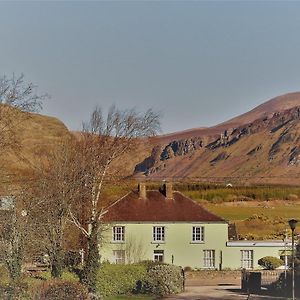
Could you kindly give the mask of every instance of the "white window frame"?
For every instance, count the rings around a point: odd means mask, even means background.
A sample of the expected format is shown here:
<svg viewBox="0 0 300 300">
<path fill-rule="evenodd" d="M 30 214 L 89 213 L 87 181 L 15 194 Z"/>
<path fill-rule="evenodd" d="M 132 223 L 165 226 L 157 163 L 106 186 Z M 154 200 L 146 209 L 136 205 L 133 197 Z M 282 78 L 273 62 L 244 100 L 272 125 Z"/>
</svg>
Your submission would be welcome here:
<svg viewBox="0 0 300 300">
<path fill-rule="evenodd" d="M 153 229 L 153 241 L 156 242 L 165 242 L 165 227 L 163 226 L 154 226 Z"/>
<path fill-rule="evenodd" d="M 115 264 L 125 264 L 125 250 L 113 250 L 113 253 Z"/>
<path fill-rule="evenodd" d="M 125 241 L 125 226 L 113 226 L 112 231 L 112 241 L 116 243 L 124 243 Z"/>
<path fill-rule="evenodd" d="M 204 232 L 204 226 L 193 226 L 192 229 L 192 242 L 195 243 L 204 243 L 204 237 L 205 239 Z"/>
<path fill-rule="evenodd" d="M 215 250 L 209 249 L 207 250 L 203 250 L 203 264 L 204 268 L 213 269 L 215 269 L 215 262 L 216 264 L 215 255 Z"/>
<path fill-rule="evenodd" d="M 252 250 L 241 250 L 241 268 L 244 269 L 253 269 L 253 263 L 254 251 Z"/>
<path fill-rule="evenodd" d="M 154 250 L 153 255 L 153 261 L 160 262 L 164 262 L 164 250 Z"/>
</svg>

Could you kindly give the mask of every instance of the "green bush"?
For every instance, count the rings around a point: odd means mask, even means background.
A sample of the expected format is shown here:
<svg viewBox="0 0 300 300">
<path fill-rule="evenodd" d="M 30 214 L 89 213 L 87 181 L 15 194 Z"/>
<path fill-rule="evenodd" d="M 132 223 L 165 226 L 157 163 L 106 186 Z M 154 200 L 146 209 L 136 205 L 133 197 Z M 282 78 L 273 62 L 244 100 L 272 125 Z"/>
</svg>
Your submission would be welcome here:
<svg viewBox="0 0 300 300">
<path fill-rule="evenodd" d="M 126 294 L 134 292 L 138 289 L 138 283 L 143 281 L 147 271 L 146 267 L 142 265 L 128 265 L 106 264 L 102 264 L 98 272 L 97 277 L 96 290 L 97 294 L 106 297 L 115 295 L 120 294 Z"/>
<path fill-rule="evenodd" d="M 150 260 L 142 260 L 144 261 L 140 261 L 138 264 L 138 265 L 142 265 L 142 266 L 146 267 L 146 269 L 147 271 L 157 265 L 165 265 L 166 263 Z"/>
<path fill-rule="evenodd" d="M 285 263 L 282 260 L 276 257 L 268 256 L 267 256 L 258 260 L 258 264 L 268 270 L 273 270 L 283 265 Z"/>
<path fill-rule="evenodd" d="M 142 291 L 145 293 L 155 294 L 160 296 L 164 296 L 166 295 L 180 293 L 183 289 L 183 277 L 182 270 L 180 267 L 172 265 L 164 265 L 156 265 L 149 269 L 145 278 L 142 285 Z"/>
<path fill-rule="evenodd" d="M 36 291 L 32 298 L 38 300 L 62 300 L 60 299 L 69 300 L 84 300 L 88 299 L 88 292 L 86 288 L 80 283 L 75 281 L 59 280 L 49 280 L 36 287 Z"/>
</svg>

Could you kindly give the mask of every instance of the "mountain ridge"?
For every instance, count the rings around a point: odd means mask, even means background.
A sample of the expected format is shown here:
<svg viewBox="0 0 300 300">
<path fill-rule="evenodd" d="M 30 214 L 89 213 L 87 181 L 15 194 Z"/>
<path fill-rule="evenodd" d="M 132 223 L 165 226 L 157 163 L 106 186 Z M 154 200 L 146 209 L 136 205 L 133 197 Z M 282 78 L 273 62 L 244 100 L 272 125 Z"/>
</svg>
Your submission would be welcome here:
<svg viewBox="0 0 300 300">
<path fill-rule="evenodd" d="M 186 133 L 177 133 L 167 139 L 163 137 L 153 149 L 151 155 L 135 166 L 135 176 L 140 178 L 142 174 L 150 180 L 166 179 L 203 180 L 222 181 L 235 179 L 241 181 L 256 182 L 276 183 L 284 181 L 288 183 L 297 184 L 300 180 L 300 171 L 298 166 L 300 162 L 300 93 L 296 92 L 276 97 L 260 105 L 246 113 L 210 128 L 196 130 Z"/>
</svg>

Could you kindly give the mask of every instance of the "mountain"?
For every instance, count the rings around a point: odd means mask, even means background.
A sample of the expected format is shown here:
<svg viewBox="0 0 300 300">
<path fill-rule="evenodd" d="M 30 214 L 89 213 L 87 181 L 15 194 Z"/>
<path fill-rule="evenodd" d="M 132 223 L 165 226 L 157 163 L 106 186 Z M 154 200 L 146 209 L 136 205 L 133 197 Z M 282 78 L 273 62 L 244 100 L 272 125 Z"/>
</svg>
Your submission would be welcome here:
<svg viewBox="0 0 300 300">
<path fill-rule="evenodd" d="M 1 182 L 0 193 L 3 193 L 3 188 L 11 185 L 5 184 L 13 182 L 17 185 L 19 181 L 28 180 L 31 173 L 34 168 L 39 166 L 40 160 L 56 147 L 59 141 L 65 138 L 70 138 L 72 135 L 61 121 L 55 118 L 38 114 L 23 112 L 18 110 L 18 109 L 6 107 L 1 119 L 0 122 L 1 124 L 9 119 L 9 135 L 5 137 L 9 140 L 8 146 L 1 148 L 0 155 L 0 174 Z M 0 135 L 3 139 L 3 126 L 1 126 L 2 131 Z M 3 106 L 0 106 L 0 111 L 3 112 Z"/>
<path fill-rule="evenodd" d="M 272 99 L 244 114 L 212 127 L 194 129 L 162 136 L 156 138 L 156 144 L 153 148 L 151 154 L 135 166 L 135 177 L 141 177 L 145 176 L 150 180 L 167 179 L 231 182 L 254 183 L 279 183 L 298 184 L 300 180 L 300 92 L 280 96 Z"/>
<path fill-rule="evenodd" d="M 18 186 L 18 183 L 29 180 L 35 168 L 38 168 L 42 160 L 57 147 L 63 139 L 78 138 L 78 133 L 69 131 L 67 127 L 61 121 L 56 118 L 39 114 L 23 112 L 15 108 L 0 105 L 0 133 L 0 194 L 4 194 L 9 193 L 10 189 L 13 190 Z M 127 176 L 131 175 L 136 164 L 144 158 L 151 150 L 152 146 L 151 142 L 142 140 L 131 153 L 126 153 L 124 158 L 118 163 Z M 3 135 L 3 130 L 6 126 L 10 129 Z M 5 136 L 6 148 L 2 141 Z"/>
</svg>

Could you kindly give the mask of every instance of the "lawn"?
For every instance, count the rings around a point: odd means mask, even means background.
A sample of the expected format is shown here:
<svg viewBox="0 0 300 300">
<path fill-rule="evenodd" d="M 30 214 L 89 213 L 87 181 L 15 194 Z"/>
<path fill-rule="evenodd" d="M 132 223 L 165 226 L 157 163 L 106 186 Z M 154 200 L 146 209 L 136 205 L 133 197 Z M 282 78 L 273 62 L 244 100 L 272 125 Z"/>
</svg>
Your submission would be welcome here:
<svg viewBox="0 0 300 300">
<path fill-rule="evenodd" d="M 157 297 L 148 295 L 135 295 L 131 294 L 133 295 L 121 295 L 107 298 L 107 300 L 125 300 L 129 299 L 140 300 L 153 300 L 158 299 Z"/>
<path fill-rule="evenodd" d="M 236 206 L 225 206 L 221 204 L 217 205 L 209 204 L 205 205 L 207 209 L 216 214 L 219 215 L 227 220 L 232 221 L 238 221 L 247 219 L 255 214 L 260 215 L 264 215 L 270 218 L 280 217 L 287 220 L 293 218 L 295 218 L 300 215 L 300 204 L 290 205 L 272 206 L 266 207 Z"/>
</svg>

